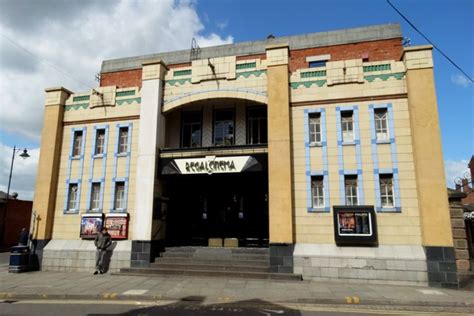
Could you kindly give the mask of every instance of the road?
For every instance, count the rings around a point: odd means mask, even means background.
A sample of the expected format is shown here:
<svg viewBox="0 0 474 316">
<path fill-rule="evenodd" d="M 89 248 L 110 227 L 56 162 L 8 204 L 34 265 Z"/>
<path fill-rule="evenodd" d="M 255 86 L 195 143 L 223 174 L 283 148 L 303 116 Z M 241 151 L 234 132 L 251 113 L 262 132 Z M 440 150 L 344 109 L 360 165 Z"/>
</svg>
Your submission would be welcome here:
<svg viewBox="0 0 474 316">
<path fill-rule="evenodd" d="M 425 307 L 421 310 L 395 310 L 389 306 L 378 306 L 373 308 L 361 306 L 356 307 L 323 305 L 276 305 L 254 306 L 250 303 L 237 305 L 229 304 L 218 304 L 204 305 L 195 302 L 169 301 L 161 301 L 156 303 L 123 301 L 48 301 L 10 301 L 0 301 L 0 315 L 65 315 L 69 316 L 78 315 L 152 315 L 189 316 L 193 315 L 226 316 L 293 316 L 300 315 L 305 316 L 320 315 L 324 316 L 349 315 L 355 315 L 359 316 L 366 315 L 452 315 L 460 315 L 453 310 L 444 312 L 436 308 Z"/>
</svg>

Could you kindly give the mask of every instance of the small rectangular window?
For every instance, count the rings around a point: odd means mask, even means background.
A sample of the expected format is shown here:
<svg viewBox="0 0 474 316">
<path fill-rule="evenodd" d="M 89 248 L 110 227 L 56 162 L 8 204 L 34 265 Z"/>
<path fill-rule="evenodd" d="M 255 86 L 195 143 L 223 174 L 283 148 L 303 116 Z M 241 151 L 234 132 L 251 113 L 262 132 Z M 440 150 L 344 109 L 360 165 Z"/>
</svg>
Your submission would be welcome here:
<svg viewBox="0 0 474 316">
<path fill-rule="evenodd" d="M 379 141 L 385 141 L 389 139 L 388 124 L 388 116 L 387 109 L 383 108 L 381 109 L 375 109 L 374 114 L 375 125 L 376 133 L 376 139 Z"/>
<path fill-rule="evenodd" d="M 74 131 L 73 142 L 73 150 L 72 155 L 73 157 L 77 157 L 81 155 L 82 151 L 82 144 L 83 132 L 82 130 L 80 131 Z"/>
<path fill-rule="evenodd" d="M 267 143 L 267 111 L 265 107 L 252 107 L 247 109 L 247 144 L 263 144 Z"/>
<path fill-rule="evenodd" d="M 202 120 L 202 116 L 201 111 L 195 111 L 191 112 L 184 111 L 182 114 L 181 144 L 181 148 L 188 148 L 201 147 Z"/>
<path fill-rule="evenodd" d="M 90 204 L 90 209 L 93 210 L 99 210 L 100 208 L 100 194 L 101 184 L 99 183 L 92 183 L 91 193 Z"/>
<path fill-rule="evenodd" d="M 320 144 L 321 142 L 322 137 L 321 128 L 321 120 L 320 113 L 313 113 L 309 114 L 309 132 L 310 144 Z"/>
<path fill-rule="evenodd" d="M 344 181 L 345 179 L 345 189 L 346 201 L 346 205 L 358 205 L 358 190 L 357 179 L 357 175 L 346 175 Z"/>
<path fill-rule="evenodd" d="M 120 127 L 119 130 L 119 136 L 118 153 L 126 153 L 128 150 L 128 140 L 129 128 L 127 127 Z"/>
<path fill-rule="evenodd" d="M 229 146 L 234 144 L 234 109 L 227 109 L 225 110 L 216 110 L 214 113 L 214 146 Z"/>
<path fill-rule="evenodd" d="M 78 197 L 78 184 L 69 184 L 68 200 L 67 207 L 68 210 L 75 210 L 76 208 L 76 204 Z"/>
<path fill-rule="evenodd" d="M 94 155 L 101 155 L 104 153 L 105 139 L 105 129 L 97 129 L 96 132 L 96 139 Z"/>
<path fill-rule="evenodd" d="M 125 183 L 123 182 L 116 182 L 115 185 L 115 194 L 114 209 L 118 210 L 120 209 L 124 209 L 125 207 Z"/>
<path fill-rule="evenodd" d="M 309 64 L 309 68 L 325 67 L 326 66 L 326 62 L 328 61 L 324 60 L 320 60 L 318 61 L 310 61 Z"/>
<path fill-rule="evenodd" d="M 353 115 L 353 111 L 342 111 L 341 113 L 342 137 L 343 142 L 354 142 L 354 132 Z"/>
<path fill-rule="evenodd" d="M 324 197 L 324 185 L 323 176 L 314 176 L 312 177 L 311 178 L 312 200 L 312 204 L 313 208 L 318 208 L 323 207 L 325 206 Z"/>
<path fill-rule="evenodd" d="M 380 190 L 381 206 L 384 207 L 393 207 L 394 205 L 393 183 L 393 174 L 380 174 L 379 178 L 380 180 Z"/>
</svg>

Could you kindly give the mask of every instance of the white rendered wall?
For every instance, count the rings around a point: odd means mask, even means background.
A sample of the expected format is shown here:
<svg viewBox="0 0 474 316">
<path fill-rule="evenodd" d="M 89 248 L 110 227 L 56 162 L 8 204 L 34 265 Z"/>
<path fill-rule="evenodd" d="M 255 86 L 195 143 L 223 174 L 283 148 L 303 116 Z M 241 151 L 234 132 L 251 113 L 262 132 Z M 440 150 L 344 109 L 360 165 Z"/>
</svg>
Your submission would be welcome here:
<svg viewBox="0 0 474 316">
<path fill-rule="evenodd" d="M 161 118 L 160 101 L 162 98 L 162 87 L 161 80 L 156 79 L 144 80 L 141 92 L 141 96 L 142 100 L 140 112 L 140 125 L 137 164 L 135 208 L 135 217 L 133 220 L 134 226 L 132 240 L 151 240 L 152 222 L 154 193 L 156 157 L 157 149 L 162 137 L 159 135 L 161 130 Z"/>
</svg>

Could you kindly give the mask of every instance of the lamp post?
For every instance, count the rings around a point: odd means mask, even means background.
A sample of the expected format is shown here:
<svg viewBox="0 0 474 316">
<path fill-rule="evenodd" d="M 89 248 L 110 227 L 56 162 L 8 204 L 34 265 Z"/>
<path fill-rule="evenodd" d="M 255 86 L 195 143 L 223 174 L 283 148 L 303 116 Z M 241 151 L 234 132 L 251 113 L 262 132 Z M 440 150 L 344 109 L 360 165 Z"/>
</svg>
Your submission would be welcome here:
<svg viewBox="0 0 474 316">
<path fill-rule="evenodd" d="M 12 175 L 13 167 L 15 156 L 17 153 L 21 151 L 21 149 L 17 149 L 15 145 L 13 148 L 11 163 L 10 169 L 9 178 L 6 197 L 4 210 L 2 224 L 2 244 L 4 247 L 5 239 L 6 216 L 7 214 L 10 187 Z M 19 156 L 25 159 L 31 156 L 28 153 L 26 147 L 21 154 Z"/>
</svg>

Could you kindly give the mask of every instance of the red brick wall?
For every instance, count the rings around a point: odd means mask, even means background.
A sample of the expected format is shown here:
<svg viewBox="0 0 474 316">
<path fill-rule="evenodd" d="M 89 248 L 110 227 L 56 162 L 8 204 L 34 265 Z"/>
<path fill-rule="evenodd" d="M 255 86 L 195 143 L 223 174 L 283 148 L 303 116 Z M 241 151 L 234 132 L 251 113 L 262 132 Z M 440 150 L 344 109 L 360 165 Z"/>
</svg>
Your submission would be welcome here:
<svg viewBox="0 0 474 316">
<path fill-rule="evenodd" d="M 302 68 L 308 68 L 308 64 L 305 57 L 311 56 L 329 54 L 331 55 L 331 61 L 335 61 L 361 58 L 364 53 L 368 55 L 369 61 L 395 60 L 397 61 L 401 59 L 403 49 L 400 37 L 396 39 L 391 39 L 340 45 L 314 48 L 295 50 L 290 51 L 289 67 L 291 72 L 295 71 Z M 142 69 L 128 70 L 101 74 L 100 86 L 116 86 L 120 88 L 129 87 L 141 86 Z M 266 59 L 266 54 L 255 54 L 257 55 L 237 56 L 237 60 L 255 59 L 257 58 Z M 190 66 L 189 62 L 180 64 L 168 65 L 169 68 L 174 68 Z"/>
<path fill-rule="evenodd" d="M 100 85 L 101 87 L 108 86 L 117 86 L 118 88 L 133 87 L 141 87 L 142 83 L 142 68 L 138 69 L 128 70 L 123 71 L 106 73 L 101 73 Z"/>
<path fill-rule="evenodd" d="M 303 68 L 308 68 L 308 64 L 306 61 L 306 57 L 311 56 L 329 54 L 331 55 L 331 61 L 335 61 L 351 59 L 361 59 L 363 54 L 368 54 L 369 61 L 395 60 L 399 61 L 402 55 L 403 49 L 401 38 L 397 39 L 391 39 L 340 45 L 296 50 L 290 51 L 290 56 L 289 67 L 291 72 Z"/>
<path fill-rule="evenodd" d="M 20 232 L 23 227 L 29 229 L 30 225 L 31 216 L 32 208 L 32 201 L 12 200 L 8 200 L 8 206 L 5 224 L 5 244 L 0 244 L 0 248 L 10 247 L 18 244 Z M 5 208 L 5 204 L 3 202 L 0 206 L 0 228 L 3 226 L 1 222 L 3 221 Z"/>
</svg>

